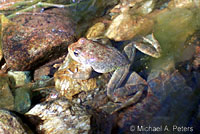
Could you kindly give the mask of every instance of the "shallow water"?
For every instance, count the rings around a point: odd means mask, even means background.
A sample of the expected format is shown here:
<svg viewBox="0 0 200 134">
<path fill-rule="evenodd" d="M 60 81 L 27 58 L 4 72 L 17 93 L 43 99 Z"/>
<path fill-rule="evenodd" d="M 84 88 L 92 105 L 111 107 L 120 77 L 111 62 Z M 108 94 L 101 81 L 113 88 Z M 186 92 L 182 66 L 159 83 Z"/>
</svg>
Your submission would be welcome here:
<svg viewBox="0 0 200 134">
<path fill-rule="evenodd" d="M 131 71 L 136 71 L 140 76 L 148 82 L 149 90 L 144 96 L 145 100 L 141 100 L 136 104 L 132 105 L 129 109 L 124 109 L 118 113 L 121 118 L 116 117 L 116 120 L 110 122 L 110 126 L 106 126 L 106 129 L 111 129 L 110 132 L 119 134 L 124 133 L 134 133 L 136 130 L 130 130 L 131 126 L 143 126 L 147 128 L 141 131 L 137 130 L 140 133 L 154 133 L 153 129 L 148 131 L 148 126 L 157 127 L 162 127 L 162 130 L 156 132 L 164 132 L 164 126 L 169 127 L 169 131 L 165 131 L 167 133 L 199 133 L 200 131 L 200 87 L 200 11 L 199 7 L 191 8 L 175 8 L 175 7 L 157 15 L 152 15 L 154 23 L 152 30 L 162 49 L 161 57 L 156 59 L 148 56 L 136 50 L 135 60 L 133 66 L 131 67 Z M 31 10 L 27 10 L 27 8 L 41 0 L 27 1 L 23 4 L 23 0 L 12 0 L 0 2 L 0 13 L 4 14 L 8 19 L 18 17 L 15 13 L 17 11 L 24 10 L 18 14 L 26 13 L 40 9 L 40 13 L 61 6 L 62 3 L 66 9 L 69 9 L 70 13 L 66 15 L 72 18 L 73 22 L 75 25 L 76 40 L 81 37 L 86 35 L 87 28 L 92 25 L 94 20 L 101 20 L 102 17 L 109 16 L 108 13 L 109 9 L 118 3 L 116 0 L 111 1 L 99 0 L 100 1 L 92 0 L 86 0 L 74 1 L 70 0 L 66 1 L 59 0 L 59 1 L 44 0 L 41 2 L 47 2 L 58 5 L 51 6 L 39 5 L 36 9 L 34 6 Z M 102 133 L 106 131 L 100 127 L 104 126 L 104 121 L 91 123 L 101 123 L 93 126 L 98 127 L 90 129 L 95 133 Z M 125 41 L 117 42 L 111 39 L 111 42 L 114 46 L 119 45 L 115 48 L 119 48 L 130 41 Z M 0 21 L 0 27 L 2 22 L 7 24 L 13 23 L 1 18 Z M 156 9 L 166 8 L 162 3 L 157 5 Z M 1 51 L 0 53 L 1 66 L 5 61 L 1 59 Z M 5 35 L 8 33 L 2 33 L 1 29 L 0 35 Z M 177 126 L 181 128 L 179 129 L 173 128 Z M 44 65 L 46 63 L 41 63 L 40 66 Z M 187 129 L 181 129 L 185 127 Z"/>
</svg>

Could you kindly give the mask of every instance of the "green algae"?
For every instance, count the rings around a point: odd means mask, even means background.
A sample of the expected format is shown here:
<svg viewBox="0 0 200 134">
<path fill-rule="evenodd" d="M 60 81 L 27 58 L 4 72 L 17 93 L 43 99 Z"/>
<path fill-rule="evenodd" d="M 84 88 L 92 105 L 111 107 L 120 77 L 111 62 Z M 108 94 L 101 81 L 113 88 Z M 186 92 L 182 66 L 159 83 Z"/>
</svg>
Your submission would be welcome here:
<svg viewBox="0 0 200 134">
<path fill-rule="evenodd" d="M 188 37 L 194 33 L 198 28 L 199 26 L 200 20 L 200 18 L 198 22 L 197 18 L 199 18 L 199 13 L 196 12 L 196 10 L 182 9 L 173 9 L 175 10 L 168 11 L 159 15 L 156 19 L 156 23 L 154 27 L 154 34 L 156 38 L 159 42 L 161 46 L 162 50 L 162 55 L 165 56 L 169 56 L 167 55 L 178 57 L 181 55 L 185 48 L 184 43 Z"/>
<path fill-rule="evenodd" d="M 186 40 L 197 30 L 200 28 L 200 13 L 198 8 L 191 9 L 181 8 L 175 8 L 177 9 L 169 10 L 167 11 L 158 15 L 155 19 L 155 24 L 153 30 L 153 32 L 156 38 L 159 42 L 161 46 L 162 51 L 161 56 L 161 58 L 157 59 L 152 59 L 150 62 L 151 68 L 157 68 L 158 66 L 163 67 L 159 65 L 165 64 L 165 59 L 170 59 L 170 61 L 175 63 L 176 64 L 178 62 L 182 62 L 190 59 L 193 55 L 195 50 L 193 45 L 185 45 Z"/>
</svg>

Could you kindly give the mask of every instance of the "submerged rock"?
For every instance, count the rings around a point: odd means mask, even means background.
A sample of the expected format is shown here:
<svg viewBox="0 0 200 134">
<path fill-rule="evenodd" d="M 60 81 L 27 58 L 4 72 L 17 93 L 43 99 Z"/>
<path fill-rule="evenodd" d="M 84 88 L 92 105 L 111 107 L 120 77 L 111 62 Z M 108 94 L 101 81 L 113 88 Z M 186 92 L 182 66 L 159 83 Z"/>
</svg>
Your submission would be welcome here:
<svg viewBox="0 0 200 134">
<path fill-rule="evenodd" d="M 9 86 L 9 82 L 10 84 L 8 76 L 5 74 L 0 74 L 0 108 L 6 108 L 4 109 L 14 110 L 14 97 Z"/>
<path fill-rule="evenodd" d="M 168 3 L 168 7 L 173 9 L 174 8 L 194 8 L 198 7 L 199 9 L 200 5 L 200 1 L 198 0 L 172 0 Z"/>
<path fill-rule="evenodd" d="M 24 85 L 30 82 L 31 82 L 31 80 L 30 71 L 8 71 L 8 75 L 11 80 L 12 78 L 12 82 L 13 82 L 11 86 L 13 87 L 11 88 L 23 86 Z"/>
<path fill-rule="evenodd" d="M 64 60 L 66 55 L 65 55 L 61 57 L 60 57 L 57 59 L 47 63 L 42 66 L 38 68 L 34 71 L 34 78 L 35 82 L 37 80 L 47 79 L 51 77 L 53 77 L 54 73 L 57 71 Z"/>
<path fill-rule="evenodd" d="M 68 10 L 60 9 L 53 8 L 53 9 L 46 10 L 43 12 L 35 11 L 29 12 L 25 12 L 18 15 L 10 21 L 4 17 L 2 20 L 2 41 L 4 56 L 8 67 L 14 70 L 26 70 L 33 69 L 46 62 L 56 58 L 66 53 L 68 44 L 69 44 L 75 41 L 74 23 L 70 17 L 66 17 L 69 12 Z"/>
<path fill-rule="evenodd" d="M 0 133 L 3 134 L 33 134 L 33 132 L 29 129 L 27 125 L 22 122 L 21 119 L 14 114 L 8 111 L 0 109 Z"/>
<path fill-rule="evenodd" d="M 89 133 L 90 129 L 91 129 L 90 124 L 91 115 L 87 114 L 87 113 L 84 108 L 79 107 L 70 103 L 65 99 L 59 99 L 51 101 L 50 101 L 39 104 L 32 108 L 29 112 L 25 114 L 30 121 L 34 124 L 36 125 L 37 131 L 40 134 L 50 134 L 48 133 L 55 134 L 85 134 Z"/>
<path fill-rule="evenodd" d="M 150 18 L 137 16 L 133 16 L 127 13 L 122 13 L 124 14 L 121 14 L 114 19 L 110 25 L 105 35 L 106 36 L 110 39 L 112 39 L 116 41 L 129 40 L 133 38 L 134 36 L 142 34 L 143 35 L 147 34 L 148 33 L 152 30 L 152 27 L 154 23 Z"/>
<path fill-rule="evenodd" d="M 168 74 L 161 71 L 159 76 L 155 79 L 149 80 L 149 84 L 153 91 L 156 97 L 160 100 L 161 104 L 161 106 L 159 110 L 155 115 L 154 119 L 151 121 L 152 125 L 167 125 L 170 129 L 174 124 L 187 127 L 191 119 L 191 116 L 195 116 L 194 115 L 193 111 L 197 108 L 198 96 L 200 95 L 196 94 L 194 95 L 195 90 L 188 86 L 186 81 L 182 75 L 181 75 L 177 70 L 172 73 Z"/>
<path fill-rule="evenodd" d="M 83 91 L 89 91 L 94 89 L 97 88 L 96 78 L 91 78 L 87 80 L 84 80 L 74 79 L 70 77 L 71 73 L 76 71 L 78 68 L 79 72 L 81 70 L 80 65 L 80 64 L 75 61 L 71 59 L 66 59 L 63 64 L 60 68 L 54 75 L 55 84 L 56 88 L 60 93 L 62 95 L 71 100 L 73 96 Z"/>
<path fill-rule="evenodd" d="M 31 96 L 32 98 L 31 93 L 31 88 L 28 86 L 24 86 L 19 88 L 18 88 L 14 90 L 15 98 L 15 104 L 14 108 L 15 106 L 15 111 L 16 111 L 23 114 L 24 113 L 28 111 L 30 109 L 31 105 Z"/>
</svg>

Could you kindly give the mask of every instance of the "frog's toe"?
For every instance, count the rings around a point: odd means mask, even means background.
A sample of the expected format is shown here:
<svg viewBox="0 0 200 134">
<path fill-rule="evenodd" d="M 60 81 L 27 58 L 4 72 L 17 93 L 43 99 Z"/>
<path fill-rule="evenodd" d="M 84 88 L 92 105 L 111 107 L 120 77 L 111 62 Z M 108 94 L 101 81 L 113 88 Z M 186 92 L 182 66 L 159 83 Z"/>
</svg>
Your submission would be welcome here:
<svg viewBox="0 0 200 134">
<path fill-rule="evenodd" d="M 131 103 L 136 103 L 140 97 L 143 95 L 141 93 L 143 93 L 145 91 L 147 91 L 148 85 L 142 84 L 139 84 L 135 85 L 126 85 L 123 87 L 121 87 L 115 90 L 116 91 L 111 94 L 111 99 L 115 102 L 127 103 L 128 101 L 128 104 L 130 100 L 134 102 Z M 140 96 L 140 93 L 142 95 Z M 131 99 L 134 98 L 136 99 Z"/>
<path fill-rule="evenodd" d="M 148 55 L 153 57 L 158 58 L 161 56 L 161 48 L 159 43 L 155 38 L 153 34 L 149 34 L 151 35 L 147 35 L 146 37 L 143 37 L 141 42 L 133 42 L 135 47 L 136 48 L 142 52 Z"/>
</svg>

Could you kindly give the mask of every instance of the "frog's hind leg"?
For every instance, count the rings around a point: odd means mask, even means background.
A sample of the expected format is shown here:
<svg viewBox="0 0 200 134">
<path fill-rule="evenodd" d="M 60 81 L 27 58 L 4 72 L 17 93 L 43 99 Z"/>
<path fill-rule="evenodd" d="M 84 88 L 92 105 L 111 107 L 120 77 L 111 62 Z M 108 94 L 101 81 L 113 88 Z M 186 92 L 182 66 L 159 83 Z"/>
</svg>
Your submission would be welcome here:
<svg viewBox="0 0 200 134">
<path fill-rule="evenodd" d="M 117 107 L 110 113 L 113 113 L 139 101 L 143 95 L 144 91 L 148 89 L 148 85 L 146 81 L 142 78 L 135 72 L 131 73 L 131 75 L 129 75 L 130 67 L 134 60 L 135 51 L 134 44 L 135 43 L 130 43 L 125 47 L 124 51 L 129 59 L 131 63 L 129 65 L 122 67 L 115 71 L 110 80 L 107 87 L 107 94 L 112 101 L 117 102 L 121 102 L 117 104 Z M 128 80 L 126 82 L 126 80 L 128 76 Z"/>
<path fill-rule="evenodd" d="M 144 98 L 148 90 L 148 85 L 146 81 L 135 72 L 133 72 L 128 79 L 125 85 L 126 86 L 119 87 L 121 88 L 116 89 L 113 95 L 114 101 L 116 102 L 120 102 L 120 103 L 117 108 L 113 111 L 111 112 L 113 113 L 122 109 L 128 106 L 135 104 L 139 101 L 142 100 L 143 96 Z"/>
<path fill-rule="evenodd" d="M 152 34 L 145 36 L 147 37 L 142 37 L 142 41 L 140 42 L 133 42 L 135 47 L 136 48 L 142 52 L 148 55 L 153 57 L 158 58 L 161 56 L 161 48 L 159 43 L 155 38 L 153 34 L 152 32 Z"/>
</svg>

